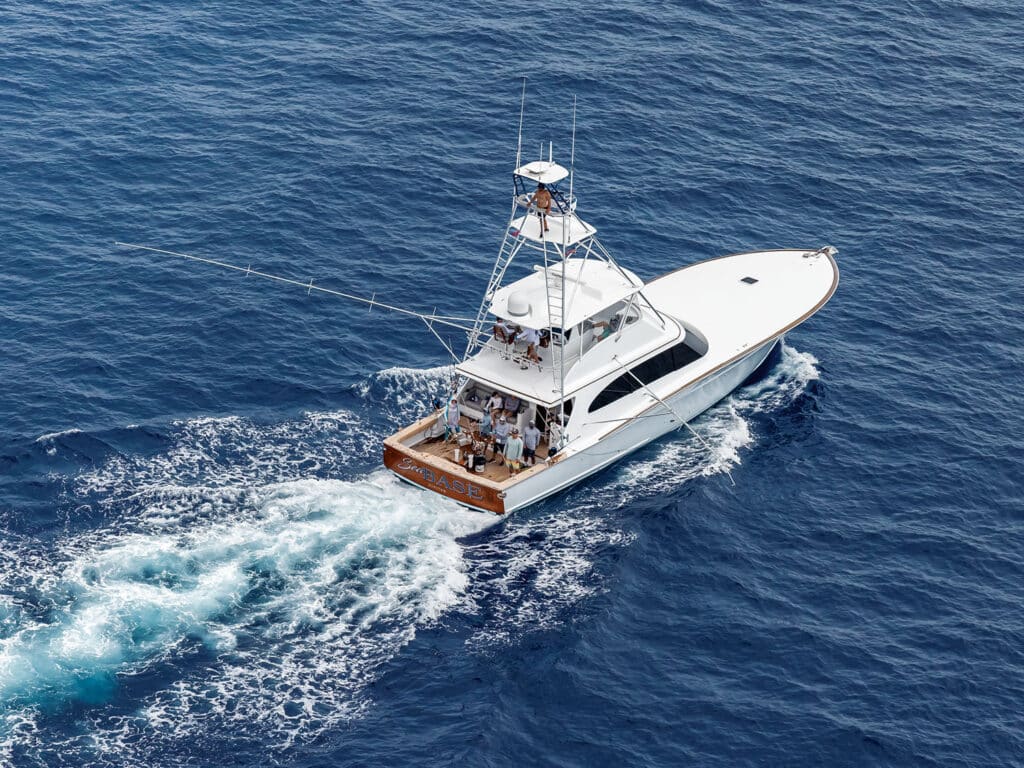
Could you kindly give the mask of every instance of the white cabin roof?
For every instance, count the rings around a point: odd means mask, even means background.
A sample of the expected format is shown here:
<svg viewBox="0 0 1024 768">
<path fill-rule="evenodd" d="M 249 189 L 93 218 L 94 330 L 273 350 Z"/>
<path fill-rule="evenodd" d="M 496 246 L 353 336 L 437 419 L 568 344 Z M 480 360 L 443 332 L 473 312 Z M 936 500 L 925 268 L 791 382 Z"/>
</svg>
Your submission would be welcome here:
<svg viewBox="0 0 1024 768">
<path fill-rule="evenodd" d="M 536 265 L 534 273 L 495 291 L 490 308 L 491 313 L 526 327 L 540 329 L 555 326 L 570 328 L 595 315 L 614 304 L 627 298 L 643 288 L 643 282 L 633 273 L 606 262 L 593 259 L 570 258 L 544 269 Z M 565 304 L 563 320 L 552 323 L 549 317 L 547 279 L 554 285 L 560 285 L 563 268 L 565 272 Z"/>
<path fill-rule="evenodd" d="M 538 183 L 553 184 L 567 177 L 570 173 L 567 169 L 555 162 L 538 160 L 526 164 L 516 169 L 514 173 L 519 176 L 532 180 Z"/>
</svg>

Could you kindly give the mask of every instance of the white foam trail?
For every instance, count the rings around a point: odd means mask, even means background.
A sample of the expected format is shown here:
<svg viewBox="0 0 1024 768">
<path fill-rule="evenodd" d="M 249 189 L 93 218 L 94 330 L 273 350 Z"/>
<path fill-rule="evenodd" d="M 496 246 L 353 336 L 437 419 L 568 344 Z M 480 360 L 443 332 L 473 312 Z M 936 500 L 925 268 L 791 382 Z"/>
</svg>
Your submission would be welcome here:
<svg viewBox="0 0 1024 768">
<path fill-rule="evenodd" d="M 278 487 L 263 504 L 263 514 L 273 524 L 238 528 L 221 545 L 243 552 L 253 591 L 244 610 L 224 619 L 220 627 L 229 637 L 246 640 L 245 649 L 226 653 L 219 674 L 158 694 L 144 710 L 150 724 L 173 722 L 176 728 L 202 727 L 202 718 L 190 714 L 234 703 L 228 720 L 256 724 L 287 741 L 307 738 L 356 713 L 363 707 L 362 691 L 383 664 L 416 635 L 417 629 L 434 621 L 463 598 L 469 583 L 459 539 L 494 523 L 495 519 L 408 489 L 382 472 L 355 484 L 307 481 Z"/>
<path fill-rule="evenodd" d="M 621 529 L 594 505 L 580 505 L 535 516 L 522 514 L 506 527 L 480 542 L 468 546 L 468 557 L 473 561 L 471 593 L 477 606 L 485 604 L 489 619 L 467 642 L 476 651 L 514 643 L 525 634 L 562 625 L 567 611 L 605 590 L 605 582 L 595 568 L 600 555 L 610 549 L 628 546 L 634 537 Z"/>
<path fill-rule="evenodd" d="M 20 723 L 32 707 L 75 700 L 88 702 L 106 697 L 116 675 L 134 674 L 198 654 L 215 658 L 211 668 L 184 678 L 144 703 L 142 720 L 132 720 L 128 729 L 158 739 L 210 728 L 212 719 L 256 725 L 284 741 L 311 737 L 362 708 L 362 692 L 379 668 L 416 634 L 462 599 L 469 583 L 459 538 L 482 530 L 497 519 L 406 488 L 382 471 L 356 482 L 308 480 L 271 486 L 251 495 L 253 501 L 195 523 L 191 496 L 180 497 L 180 531 L 156 528 L 128 533 L 99 532 L 88 542 L 78 539 L 67 547 L 65 565 L 56 571 L 36 571 L 34 586 L 55 609 L 46 620 L 26 622 L 0 642 L 0 703 L 22 705 Z M 24 741 L 26 727 L 16 728 Z"/>
<path fill-rule="evenodd" d="M 70 429 L 44 434 L 36 438 L 34 442 L 38 444 L 48 443 L 58 438 L 65 436 L 77 434 L 81 434 L 81 430 L 76 428 L 70 428 Z"/>
<path fill-rule="evenodd" d="M 364 459 L 368 468 L 377 465 L 381 436 L 370 428 L 358 415 L 348 411 L 341 410 L 333 412 L 309 412 L 298 420 L 266 425 L 238 417 L 200 418 L 173 423 L 173 441 L 166 452 L 153 456 L 113 456 L 104 464 L 77 477 L 73 483 L 79 496 L 99 495 L 104 506 L 118 505 L 138 494 L 144 494 L 152 500 L 162 494 L 174 498 L 183 493 L 194 492 L 202 494 L 213 488 L 241 489 L 324 474 L 341 477 L 353 460 Z M 155 508 L 149 507 L 144 512 L 152 515 Z M 129 508 L 134 516 L 140 510 Z"/>
<path fill-rule="evenodd" d="M 430 413 L 432 400 L 436 398 L 445 398 L 450 391 L 455 378 L 454 368 L 450 365 L 425 369 L 394 367 L 380 371 L 355 388 L 362 398 L 378 405 L 397 426 Z"/>
</svg>

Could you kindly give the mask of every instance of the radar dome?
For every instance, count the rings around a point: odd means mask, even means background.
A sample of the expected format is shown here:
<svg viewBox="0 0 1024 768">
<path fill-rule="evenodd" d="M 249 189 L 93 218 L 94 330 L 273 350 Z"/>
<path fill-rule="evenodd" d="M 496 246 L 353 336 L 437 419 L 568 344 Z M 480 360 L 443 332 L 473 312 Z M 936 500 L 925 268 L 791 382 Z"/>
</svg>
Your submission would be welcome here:
<svg viewBox="0 0 1024 768">
<path fill-rule="evenodd" d="M 521 293 L 516 292 L 509 295 L 507 303 L 507 310 L 509 315 L 516 317 L 522 317 L 528 315 L 531 310 L 531 306 L 527 298 Z"/>
</svg>

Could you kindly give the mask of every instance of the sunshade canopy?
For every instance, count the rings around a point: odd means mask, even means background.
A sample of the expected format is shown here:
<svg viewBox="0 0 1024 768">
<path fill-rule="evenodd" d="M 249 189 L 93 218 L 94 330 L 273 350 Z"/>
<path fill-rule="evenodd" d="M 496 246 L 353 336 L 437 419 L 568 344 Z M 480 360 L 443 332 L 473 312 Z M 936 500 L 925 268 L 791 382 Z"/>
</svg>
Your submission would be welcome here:
<svg viewBox="0 0 1024 768">
<path fill-rule="evenodd" d="M 569 171 L 562 166 L 554 162 L 537 160 L 526 164 L 515 170 L 514 174 L 538 183 L 553 184 L 565 178 L 569 175 Z"/>
</svg>

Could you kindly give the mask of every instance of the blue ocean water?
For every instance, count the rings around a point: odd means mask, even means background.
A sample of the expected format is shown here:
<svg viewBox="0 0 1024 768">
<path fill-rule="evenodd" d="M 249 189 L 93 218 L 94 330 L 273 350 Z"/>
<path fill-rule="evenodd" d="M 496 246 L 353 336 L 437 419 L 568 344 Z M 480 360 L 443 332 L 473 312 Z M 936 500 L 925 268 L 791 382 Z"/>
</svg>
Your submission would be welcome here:
<svg viewBox="0 0 1024 768">
<path fill-rule="evenodd" d="M 1018 5 L 987 0 L 889 3 L 618 3 L 615 8 L 394 3 L 70 3 L 29 0 L 0 9 L 0 220 L 4 250 L 0 314 L 0 764 L 15 766 L 707 765 L 1007 765 L 1024 763 L 1024 507 L 1021 500 L 1024 270 L 1016 247 L 1024 212 L 1024 23 Z M 115 245 L 116 239 L 182 250 L 419 308 L 462 314 L 475 308 L 506 223 L 522 75 L 528 76 L 525 145 L 569 157 L 573 96 L 578 98 L 575 187 L 582 211 L 620 261 L 648 279 L 689 262 L 742 250 L 837 245 L 842 279 L 832 303 L 789 337 L 765 375 L 697 420 L 713 451 L 686 434 L 671 435 L 575 489 L 498 523 L 397 484 L 380 469 L 380 438 L 425 409 L 449 377 L 444 351 L 423 328 L 399 317 Z"/>
</svg>

